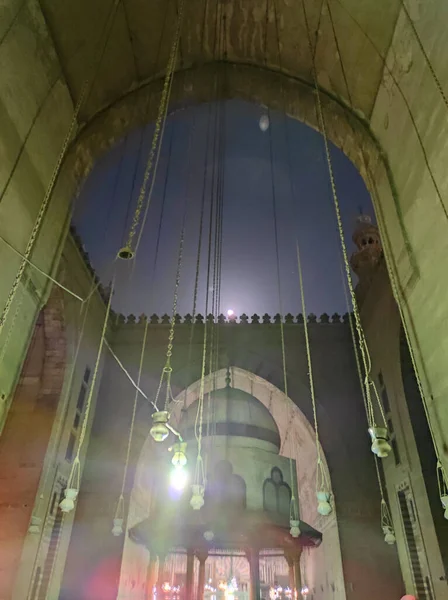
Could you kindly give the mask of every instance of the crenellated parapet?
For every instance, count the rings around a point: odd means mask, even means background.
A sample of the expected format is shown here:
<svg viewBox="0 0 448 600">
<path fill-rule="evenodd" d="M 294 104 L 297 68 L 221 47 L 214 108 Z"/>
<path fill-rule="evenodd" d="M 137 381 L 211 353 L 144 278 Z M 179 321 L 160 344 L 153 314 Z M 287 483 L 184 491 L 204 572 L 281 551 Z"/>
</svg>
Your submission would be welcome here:
<svg viewBox="0 0 448 600">
<path fill-rule="evenodd" d="M 304 317 L 301 313 L 296 316 L 289 313 L 282 318 L 280 314 L 272 316 L 265 313 L 262 317 L 255 313 L 250 317 L 244 313 L 238 317 L 227 317 L 221 313 L 218 317 L 210 314 L 205 317 L 201 314 L 197 314 L 194 318 L 190 313 L 183 317 L 176 313 L 175 320 L 176 325 L 191 325 L 193 324 L 201 326 L 205 323 L 232 326 L 236 325 L 243 326 L 254 326 L 279 325 L 282 321 L 286 325 L 304 325 Z M 113 320 L 118 325 L 145 325 L 148 321 L 150 325 L 170 325 L 171 317 L 166 313 L 161 316 L 153 314 L 149 317 L 143 314 L 138 317 L 132 314 L 126 316 L 122 314 L 113 314 Z M 329 325 L 336 324 L 346 324 L 349 320 L 349 314 L 340 315 L 336 312 L 331 316 L 324 312 L 319 318 L 315 314 L 311 313 L 307 317 L 307 324 Z"/>
</svg>

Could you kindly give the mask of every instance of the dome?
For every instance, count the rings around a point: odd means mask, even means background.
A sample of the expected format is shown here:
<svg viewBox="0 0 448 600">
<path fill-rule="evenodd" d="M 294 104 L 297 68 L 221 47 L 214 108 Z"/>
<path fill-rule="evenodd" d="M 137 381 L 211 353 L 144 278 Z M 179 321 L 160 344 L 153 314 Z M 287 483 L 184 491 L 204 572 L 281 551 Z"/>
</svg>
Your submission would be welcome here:
<svg viewBox="0 0 448 600">
<path fill-rule="evenodd" d="M 279 450 L 280 446 L 280 436 L 275 420 L 267 408 L 256 398 L 250 394 L 241 390 L 230 387 L 225 387 L 212 393 L 210 397 L 210 426 L 207 425 L 209 406 L 208 394 L 204 396 L 203 419 L 203 437 L 207 436 L 207 433 L 211 433 L 215 436 L 222 436 L 252 438 L 272 444 Z M 194 439 L 194 430 L 198 407 L 198 399 L 188 407 L 183 416 L 181 429 L 186 440 Z"/>
</svg>

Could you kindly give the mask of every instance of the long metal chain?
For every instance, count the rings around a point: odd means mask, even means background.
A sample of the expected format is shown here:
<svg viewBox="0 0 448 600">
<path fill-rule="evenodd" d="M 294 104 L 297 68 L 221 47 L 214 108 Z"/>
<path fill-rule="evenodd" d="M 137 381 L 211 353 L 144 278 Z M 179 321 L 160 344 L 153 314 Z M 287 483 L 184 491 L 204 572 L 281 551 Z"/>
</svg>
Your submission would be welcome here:
<svg viewBox="0 0 448 600">
<path fill-rule="evenodd" d="M 448 479 L 444 468 L 441 461 L 435 435 L 430 418 L 426 397 L 418 370 L 414 351 L 411 343 L 409 331 L 404 315 L 401 294 L 399 290 L 395 268 L 389 256 L 390 248 L 387 235 L 381 219 L 379 219 L 378 223 L 381 239 L 389 245 L 389 252 L 383 252 L 385 260 L 393 294 L 398 308 L 416 380 L 433 444 L 434 449 L 437 459 L 437 471 L 439 483 L 439 491 L 442 496 L 442 487 L 448 492 Z M 408 19 L 413 29 L 416 38 L 444 102 L 448 109 L 448 102 L 437 76 L 427 55 L 417 31 L 409 13 L 404 5 L 404 0 L 402 0 L 402 4 Z M 339 48 L 339 43 L 332 14 L 329 0 L 326 1 L 333 32 L 335 43 L 339 53 L 341 65 L 341 69 L 351 109 L 353 110 L 353 104 L 348 82 L 347 76 Z M 364 150 L 361 144 L 359 144 L 360 153 L 368 182 L 368 186 L 374 194 L 376 189 Z M 359 358 L 355 347 L 355 353 L 357 361 L 359 362 Z M 354 128 L 350 125 L 355 139 L 356 139 Z M 354 332 L 352 336 L 355 344 Z M 352 323 L 350 319 L 351 328 Z M 362 385 L 363 394 L 364 389 Z"/>
<path fill-rule="evenodd" d="M 145 202 L 148 183 L 153 169 L 154 160 L 158 152 L 159 140 L 160 139 L 167 113 L 172 82 L 176 65 L 178 51 L 184 11 L 184 0 L 179 1 L 177 24 L 173 41 L 171 48 L 167 67 L 154 131 L 150 151 L 145 169 L 136 207 L 128 234 L 126 245 L 128 249 L 132 250 L 134 238 L 137 232 Z"/>
<path fill-rule="evenodd" d="M 70 143 L 77 127 L 79 115 L 96 76 L 99 65 L 101 61 L 118 5 L 121 0 L 114 0 L 103 31 L 103 42 L 100 48 L 100 52 L 95 55 L 92 78 L 84 81 L 80 94 L 73 113 L 71 122 L 53 171 L 35 222 L 28 241 L 21 264 L 17 272 L 9 293 L 4 307 L 0 316 L 0 334 L 1 334 L 21 281 L 23 275 L 33 250 L 45 216 L 64 160 Z"/>
<path fill-rule="evenodd" d="M 328 138 L 318 82 L 310 31 L 308 19 L 304 0 L 302 0 L 303 15 L 307 31 L 308 42 L 311 59 L 311 64 L 313 80 L 315 89 L 317 114 L 319 127 L 324 140 L 324 146 L 333 200 L 336 216 L 337 224 L 348 287 L 352 304 L 356 327 L 359 339 L 359 344 L 365 375 L 364 382 L 366 395 L 366 399 L 369 410 L 370 418 L 369 426 L 376 426 L 371 393 L 372 388 L 378 402 L 378 406 L 383 422 L 385 428 L 387 429 L 387 423 L 383 408 L 378 395 L 375 384 L 371 378 L 371 361 L 369 352 L 361 321 L 358 305 L 351 276 L 349 260 L 345 241 L 339 202 L 336 187 L 331 156 L 329 147 Z"/>
</svg>

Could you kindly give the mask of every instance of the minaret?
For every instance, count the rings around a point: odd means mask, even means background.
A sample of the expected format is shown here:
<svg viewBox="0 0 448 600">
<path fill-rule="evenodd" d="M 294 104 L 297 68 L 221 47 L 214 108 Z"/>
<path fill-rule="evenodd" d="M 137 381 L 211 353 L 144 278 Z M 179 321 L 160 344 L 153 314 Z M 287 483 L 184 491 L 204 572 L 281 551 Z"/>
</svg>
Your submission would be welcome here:
<svg viewBox="0 0 448 600">
<path fill-rule="evenodd" d="M 372 224 L 371 219 L 368 215 L 360 214 L 357 219 L 357 224 L 351 240 L 356 244 L 357 249 L 352 255 L 350 260 L 352 268 L 362 284 L 364 279 L 370 279 L 383 253 L 378 228 Z"/>
</svg>

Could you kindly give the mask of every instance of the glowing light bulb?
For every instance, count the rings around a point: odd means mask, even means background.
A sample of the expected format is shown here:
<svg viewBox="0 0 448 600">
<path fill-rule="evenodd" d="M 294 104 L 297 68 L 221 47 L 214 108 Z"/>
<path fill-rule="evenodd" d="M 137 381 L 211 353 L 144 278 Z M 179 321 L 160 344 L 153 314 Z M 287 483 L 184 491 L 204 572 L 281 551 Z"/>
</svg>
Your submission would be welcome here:
<svg viewBox="0 0 448 600">
<path fill-rule="evenodd" d="M 185 487 L 188 477 L 187 473 L 182 466 L 177 466 L 172 470 L 170 481 L 172 488 L 178 491 L 182 491 Z"/>
</svg>

